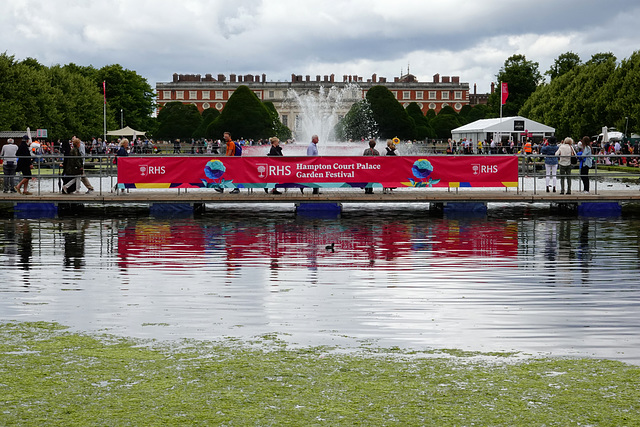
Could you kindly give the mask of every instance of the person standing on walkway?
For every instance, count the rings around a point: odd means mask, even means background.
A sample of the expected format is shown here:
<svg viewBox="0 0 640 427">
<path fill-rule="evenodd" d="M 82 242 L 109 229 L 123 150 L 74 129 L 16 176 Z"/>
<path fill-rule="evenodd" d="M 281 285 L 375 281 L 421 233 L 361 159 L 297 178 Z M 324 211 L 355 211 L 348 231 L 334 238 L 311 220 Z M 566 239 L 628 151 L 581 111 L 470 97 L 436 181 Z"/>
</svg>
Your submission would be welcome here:
<svg viewBox="0 0 640 427">
<path fill-rule="evenodd" d="M 313 135 L 310 143 L 307 149 L 307 156 L 318 156 L 319 154 L 317 146 L 319 139 L 318 135 Z M 312 194 L 321 194 L 318 187 L 314 188 L 313 189 Z M 303 192 L 303 188 L 301 188 L 301 192 Z"/>
<path fill-rule="evenodd" d="M 3 163 L 4 184 L 3 193 L 11 192 L 14 193 L 17 191 L 15 187 L 15 177 L 17 166 L 17 159 L 16 154 L 18 150 L 18 146 L 14 142 L 13 138 L 9 138 L 0 153 L 0 157 Z"/>
<path fill-rule="evenodd" d="M 231 137 L 230 132 L 223 132 L 223 138 L 226 145 L 226 149 L 225 156 L 235 156 L 236 147 L 234 142 Z M 234 188 L 230 193 L 233 194 L 237 194 L 241 192 L 238 188 Z M 221 193 L 225 190 L 221 188 L 217 188 L 214 190 Z"/>
<path fill-rule="evenodd" d="M 552 176 L 553 191 L 555 194 L 556 190 L 557 177 L 558 161 L 558 157 L 556 157 L 556 152 L 558 148 L 556 144 L 556 136 L 551 136 L 547 138 L 547 139 L 541 150 L 541 154 L 544 156 L 546 177 L 546 192 L 550 192 L 550 180 Z"/>
<path fill-rule="evenodd" d="M 565 179 L 567 182 L 567 189 L 566 194 L 571 195 L 571 171 L 572 167 L 571 162 L 571 157 L 577 155 L 573 147 L 573 139 L 567 136 L 554 155 L 559 156 L 558 164 L 559 164 L 561 186 L 561 190 L 560 194 L 565 194 Z"/>
<path fill-rule="evenodd" d="M 28 143 L 29 139 L 28 135 L 24 135 L 16 153 L 17 159 L 17 168 L 16 170 L 22 174 L 22 179 L 15 188 L 17 192 L 25 195 L 32 195 L 28 190 L 28 185 L 32 177 L 31 169 L 33 168 L 31 152 Z M 20 190 L 21 186 L 23 189 L 22 193 Z"/>
<path fill-rule="evenodd" d="M 582 146 L 582 149 L 578 151 L 577 155 L 579 159 L 580 171 L 580 175 L 583 185 L 583 193 L 589 193 L 590 187 L 588 175 L 590 167 L 593 167 L 593 155 L 591 147 L 591 141 L 589 137 L 585 136 L 578 144 L 579 147 Z"/>
<path fill-rule="evenodd" d="M 375 139 L 370 139 L 369 142 L 369 148 L 365 149 L 363 155 L 364 156 L 380 156 L 379 152 L 375 149 L 376 143 Z M 374 192 L 372 187 L 369 187 L 365 188 L 365 194 L 373 194 Z"/>
<path fill-rule="evenodd" d="M 389 139 L 388 138 L 386 145 L 386 156 L 396 156 L 396 145 L 393 140 Z M 391 193 L 394 188 L 395 187 L 387 187 L 383 188 L 383 193 Z"/>
<path fill-rule="evenodd" d="M 283 156 L 282 149 L 279 144 L 279 138 L 278 138 L 274 136 L 270 138 L 271 147 L 269 152 L 266 156 Z M 279 191 L 274 187 L 271 192 L 273 194 L 283 194 Z M 269 193 L 269 190 L 267 188 L 264 188 L 265 193 Z"/>
</svg>

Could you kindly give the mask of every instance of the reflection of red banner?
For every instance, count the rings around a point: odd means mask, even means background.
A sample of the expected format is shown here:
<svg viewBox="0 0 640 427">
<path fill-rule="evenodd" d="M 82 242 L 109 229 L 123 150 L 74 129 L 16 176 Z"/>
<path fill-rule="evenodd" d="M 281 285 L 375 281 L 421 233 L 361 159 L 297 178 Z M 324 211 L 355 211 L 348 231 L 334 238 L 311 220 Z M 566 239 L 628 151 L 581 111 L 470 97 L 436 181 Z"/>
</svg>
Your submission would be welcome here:
<svg viewBox="0 0 640 427">
<path fill-rule="evenodd" d="M 443 258 L 479 258 L 508 260 L 516 257 L 518 252 L 518 227 L 515 223 L 503 221 L 431 221 L 418 226 L 412 221 L 385 221 L 363 224 L 358 221 L 323 221 L 321 229 L 312 222 L 261 223 L 257 225 L 250 225 L 243 219 L 204 224 L 191 220 L 183 222 L 132 221 L 118 231 L 118 248 L 119 264 L 124 268 L 180 269 L 222 263 L 234 268 L 242 263 L 269 262 L 273 267 L 283 262 L 288 268 L 301 267 L 308 268 L 313 266 L 350 267 L 381 261 L 403 260 L 402 265 L 412 259 Z M 326 250 L 325 245 L 335 243 L 335 252 Z"/>
<path fill-rule="evenodd" d="M 346 186 L 361 187 L 369 183 L 378 183 L 388 187 L 516 187 L 518 178 L 517 158 L 513 156 L 385 156 L 330 157 L 313 157 L 123 157 L 118 160 L 118 183 L 142 188 L 183 187 L 263 187 L 267 184 L 318 184 L 331 187 Z"/>
</svg>

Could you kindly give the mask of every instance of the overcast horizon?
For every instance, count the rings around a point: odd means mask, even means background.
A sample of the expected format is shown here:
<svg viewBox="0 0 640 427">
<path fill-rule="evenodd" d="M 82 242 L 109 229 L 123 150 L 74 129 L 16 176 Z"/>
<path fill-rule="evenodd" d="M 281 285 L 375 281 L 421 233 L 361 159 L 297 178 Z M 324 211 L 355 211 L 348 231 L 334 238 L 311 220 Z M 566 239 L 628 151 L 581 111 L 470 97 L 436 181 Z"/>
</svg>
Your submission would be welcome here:
<svg viewBox="0 0 640 427">
<path fill-rule="evenodd" d="M 157 82 L 170 82 L 174 73 L 183 74 L 266 75 L 268 81 L 291 81 L 291 75 L 335 75 L 338 82 L 345 75 L 358 75 L 365 81 L 375 74 L 390 80 L 410 70 L 422 83 L 432 81 L 433 75 L 456 76 L 480 93 L 489 93 L 491 83 L 507 58 L 514 54 L 524 54 L 528 60 L 539 63 L 539 72 L 544 75 L 559 55 L 569 51 L 576 52 L 585 63 L 594 53 L 611 52 L 620 60 L 628 58 L 640 45 L 640 37 L 631 25 L 640 17 L 640 4 L 630 0 L 613 0 L 604 4 L 596 0 L 554 2 L 546 0 L 509 2 L 493 0 L 478 2 L 459 0 L 444 2 L 399 0 L 392 3 L 375 0 L 347 0 L 328 5 L 326 1 L 240 0 L 234 2 L 185 0 L 177 4 L 163 0 L 124 0 L 86 4 L 70 0 L 17 0 L 0 5 L 1 51 L 20 60 L 30 57 L 47 66 L 72 63 L 99 68 L 113 63 L 134 71 L 148 80 L 154 89 Z"/>
</svg>

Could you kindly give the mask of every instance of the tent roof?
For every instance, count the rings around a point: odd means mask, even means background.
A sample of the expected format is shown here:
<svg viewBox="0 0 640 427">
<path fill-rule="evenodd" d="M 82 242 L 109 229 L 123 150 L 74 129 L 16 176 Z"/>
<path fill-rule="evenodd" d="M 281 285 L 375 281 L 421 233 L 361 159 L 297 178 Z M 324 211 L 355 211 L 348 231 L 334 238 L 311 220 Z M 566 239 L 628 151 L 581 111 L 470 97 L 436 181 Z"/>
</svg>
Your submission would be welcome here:
<svg viewBox="0 0 640 427">
<path fill-rule="evenodd" d="M 529 132 L 545 132 L 550 133 L 555 132 L 555 129 L 538 122 L 519 116 L 515 116 L 513 117 L 487 119 L 482 119 L 465 125 L 452 130 L 452 133 L 473 133 L 496 132 L 500 132 L 507 133 L 514 132 L 514 120 L 525 121 L 525 129 Z"/>
<path fill-rule="evenodd" d="M 107 135 L 114 136 L 134 136 L 132 135 L 141 136 L 145 136 L 145 132 L 141 131 L 138 131 L 133 129 L 128 126 L 118 130 L 110 131 L 107 132 Z"/>
</svg>

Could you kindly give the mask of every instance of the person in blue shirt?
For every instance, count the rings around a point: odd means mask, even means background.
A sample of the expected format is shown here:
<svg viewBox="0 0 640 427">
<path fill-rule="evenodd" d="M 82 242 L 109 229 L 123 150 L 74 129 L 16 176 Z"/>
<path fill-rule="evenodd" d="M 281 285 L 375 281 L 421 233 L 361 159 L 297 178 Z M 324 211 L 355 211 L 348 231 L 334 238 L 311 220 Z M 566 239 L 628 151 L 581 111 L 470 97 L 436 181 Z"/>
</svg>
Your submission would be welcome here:
<svg viewBox="0 0 640 427">
<path fill-rule="evenodd" d="M 555 155 L 558 148 L 557 145 L 557 141 L 555 136 L 551 136 L 546 139 L 543 145 L 540 152 L 541 155 L 545 156 L 546 186 L 546 192 L 550 192 L 550 181 L 552 176 L 553 192 L 556 192 L 557 175 L 558 163 L 558 157 Z"/>
<path fill-rule="evenodd" d="M 593 167 L 593 155 L 591 147 L 591 141 L 589 137 L 585 136 L 578 144 L 578 151 L 577 156 L 579 160 L 580 175 L 583 185 L 583 193 L 589 193 L 590 188 L 588 175 L 589 169 Z"/>
</svg>

